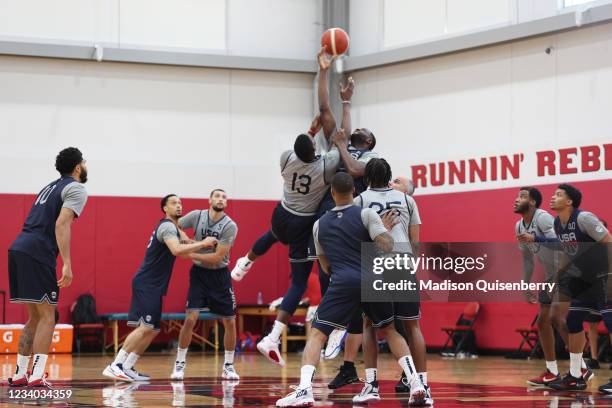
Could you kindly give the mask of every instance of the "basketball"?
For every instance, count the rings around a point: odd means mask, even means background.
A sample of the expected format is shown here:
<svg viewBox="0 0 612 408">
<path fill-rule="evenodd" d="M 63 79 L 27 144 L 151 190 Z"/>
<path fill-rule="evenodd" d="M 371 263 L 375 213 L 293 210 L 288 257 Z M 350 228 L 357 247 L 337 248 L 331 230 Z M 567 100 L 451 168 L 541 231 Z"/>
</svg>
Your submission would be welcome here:
<svg viewBox="0 0 612 408">
<path fill-rule="evenodd" d="M 325 48 L 326 53 L 330 55 L 335 56 L 341 55 L 347 52 L 349 45 L 350 40 L 348 34 L 343 29 L 339 28 L 330 28 L 324 32 L 321 38 L 321 46 Z"/>
</svg>

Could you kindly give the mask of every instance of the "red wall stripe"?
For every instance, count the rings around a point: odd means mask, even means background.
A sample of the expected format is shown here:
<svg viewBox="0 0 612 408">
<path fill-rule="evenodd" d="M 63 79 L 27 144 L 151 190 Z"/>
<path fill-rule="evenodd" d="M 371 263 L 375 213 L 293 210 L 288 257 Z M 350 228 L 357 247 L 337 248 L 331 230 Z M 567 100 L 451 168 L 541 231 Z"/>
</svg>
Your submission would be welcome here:
<svg viewBox="0 0 612 408">
<path fill-rule="evenodd" d="M 96 297 L 99 313 L 124 312 L 129 308 L 131 279 L 142 259 L 149 236 L 161 215 L 158 198 L 106 197 L 95 196 L 90 198 L 84 213 L 74 226 L 72 250 L 75 278 L 71 287 L 62 291 L 59 308 L 62 321 L 69 321 L 69 307 L 80 293 L 90 292 Z M 421 196 L 416 197 L 423 222 L 421 236 L 423 241 L 482 242 L 514 242 L 514 224 L 518 218 L 513 212 L 513 204 L 518 188 L 502 189 Z M 538 308 L 527 304 L 505 303 L 486 303 L 483 307 L 477 326 L 477 340 L 480 347 L 492 349 L 510 349 L 516 347 L 520 339 L 514 332 L 515 326 L 529 324 Z M 287 260 L 287 248 L 276 244 L 267 255 L 259 259 L 247 277 L 234 285 L 238 303 L 255 303 L 258 291 L 262 293 L 265 303 L 283 295 L 289 283 L 289 266 Z M 231 200 L 227 212 L 237 222 L 239 229 L 238 238 L 232 252 L 232 263 L 247 252 L 255 239 L 269 228 L 269 219 L 276 202 L 259 200 Z M 8 292 L 7 249 L 17 234 L 34 199 L 34 195 L 0 194 L 0 249 L 0 289 Z M 422 325 L 429 346 L 440 346 L 445 339 L 439 327 L 454 323 L 463 307 L 462 303 L 424 303 Z M 606 180 L 575 183 L 584 193 L 583 208 L 611 222 L 612 180 Z M 185 303 L 190 262 L 178 259 L 164 306 L 164 311 L 182 311 Z M 25 322 L 25 307 L 8 304 L 7 309 L 7 322 Z M 185 211 L 208 207 L 208 199 L 183 199 Z M 543 208 L 547 209 L 549 199 L 556 185 L 540 186 L 544 197 Z"/>
</svg>

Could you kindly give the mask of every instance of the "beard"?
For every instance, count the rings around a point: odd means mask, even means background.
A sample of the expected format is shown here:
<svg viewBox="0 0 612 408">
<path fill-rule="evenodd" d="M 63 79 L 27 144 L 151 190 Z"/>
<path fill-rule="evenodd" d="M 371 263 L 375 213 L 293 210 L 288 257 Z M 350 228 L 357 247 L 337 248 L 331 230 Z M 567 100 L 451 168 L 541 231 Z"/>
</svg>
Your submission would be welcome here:
<svg viewBox="0 0 612 408">
<path fill-rule="evenodd" d="M 87 171 L 83 169 L 80 174 L 79 177 L 79 181 L 82 183 L 86 183 L 88 179 L 87 177 L 88 175 Z"/>
<path fill-rule="evenodd" d="M 524 203 L 515 208 L 514 213 L 520 214 L 524 214 L 525 213 L 529 210 L 529 205 L 526 203 Z"/>
<path fill-rule="evenodd" d="M 350 135 L 350 142 L 352 146 L 366 144 L 367 140 L 367 136 L 361 133 L 354 133 Z"/>
<path fill-rule="evenodd" d="M 226 207 L 220 204 L 218 204 L 211 207 L 215 212 L 220 212 L 224 211 L 225 208 Z"/>
</svg>

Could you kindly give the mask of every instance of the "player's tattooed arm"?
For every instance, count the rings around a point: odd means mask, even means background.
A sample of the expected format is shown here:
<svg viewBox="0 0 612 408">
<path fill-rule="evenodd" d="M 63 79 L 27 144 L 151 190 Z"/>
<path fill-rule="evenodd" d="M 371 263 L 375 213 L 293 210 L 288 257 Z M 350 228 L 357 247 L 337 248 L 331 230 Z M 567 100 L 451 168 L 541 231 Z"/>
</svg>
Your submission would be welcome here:
<svg viewBox="0 0 612 408">
<path fill-rule="evenodd" d="M 325 137 L 329 140 L 332 136 L 336 128 L 336 121 L 330 106 L 329 101 L 328 76 L 328 72 L 333 61 L 325 52 L 325 48 L 321 48 L 317 56 L 319 66 L 318 89 L 318 93 L 320 117 L 321 124 L 324 132 Z"/>
<path fill-rule="evenodd" d="M 62 275 L 57 285 L 61 288 L 69 287 L 73 278 L 71 263 L 70 245 L 71 239 L 71 224 L 75 217 L 75 213 L 70 208 L 62 208 L 59 216 L 56 222 L 55 228 L 55 232 L 58 248 L 63 262 L 62 271 Z"/>
<path fill-rule="evenodd" d="M 383 253 L 387 253 L 392 251 L 394 243 L 393 239 L 389 233 L 382 233 L 374 238 L 374 244 L 378 251 L 382 252 Z"/>
<path fill-rule="evenodd" d="M 189 256 L 189 258 L 199 261 L 203 263 L 209 267 L 217 267 L 223 260 L 226 255 L 229 251 L 232 245 L 224 244 L 218 244 L 216 248 L 215 252 L 206 254 L 192 253 Z"/>
<path fill-rule="evenodd" d="M 191 253 L 199 250 L 205 248 L 209 248 L 214 247 L 217 243 L 217 239 L 212 237 L 207 237 L 206 239 L 189 244 L 181 244 L 179 240 L 176 238 L 165 239 L 164 242 L 168 247 L 171 252 L 174 256 L 187 256 Z"/>
</svg>

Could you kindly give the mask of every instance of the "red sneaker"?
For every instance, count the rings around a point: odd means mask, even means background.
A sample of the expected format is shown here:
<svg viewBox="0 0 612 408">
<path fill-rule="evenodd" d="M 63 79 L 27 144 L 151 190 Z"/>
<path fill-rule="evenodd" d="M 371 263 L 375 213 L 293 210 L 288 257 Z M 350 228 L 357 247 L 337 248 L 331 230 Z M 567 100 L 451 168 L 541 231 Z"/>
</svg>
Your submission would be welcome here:
<svg viewBox="0 0 612 408">
<path fill-rule="evenodd" d="M 552 374 L 548 369 L 545 371 L 540 375 L 531 379 L 527 380 L 527 384 L 535 386 L 539 386 L 546 385 L 555 380 L 560 379 L 560 375 L 556 375 Z"/>
<path fill-rule="evenodd" d="M 28 383 L 28 377 L 26 376 L 24 376 L 16 380 L 11 379 L 13 378 L 8 378 L 8 383 L 9 387 L 23 387 L 27 385 Z"/>
<path fill-rule="evenodd" d="M 43 377 L 32 381 L 28 381 L 27 385 L 28 387 L 41 388 L 52 388 L 52 384 L 45 379 L 49 376 L 46 372 Z"/>
<path fill-rule="evenodd" d="M 29 370 L 26 373 L 26 375 L 16 380 L 11 379 L 13 378 L 8 378 L 8 383 L 9 387 L 20 387 L 27 386 L 28 382 L 28 378 L 31 374 Z"/>
<path fill-rule="evenodd" d="M 593 371 L 587 368 L 583 368 L 581 369 L 582 377 L 586 383 L 587 382 L 594 378 L 594 374 Z"/>
</svg>

